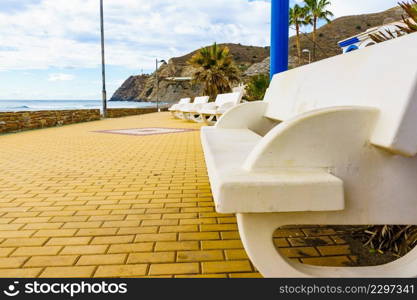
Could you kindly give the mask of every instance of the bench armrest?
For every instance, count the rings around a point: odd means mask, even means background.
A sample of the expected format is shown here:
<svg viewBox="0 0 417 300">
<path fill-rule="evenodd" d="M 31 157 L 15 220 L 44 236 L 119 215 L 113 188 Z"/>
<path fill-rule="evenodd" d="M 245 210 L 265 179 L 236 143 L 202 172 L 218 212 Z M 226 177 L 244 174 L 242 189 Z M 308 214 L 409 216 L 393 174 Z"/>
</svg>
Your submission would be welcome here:
<svg viewBox="0 0 417 300">
<path fill-rule="evenodd" d="M 249 129 L 261 135 L 266 134 L 276 123 L 264 117 L 264 115 L 268 106 L 268 103 L 263 101 L 257 101 L 255 102 L 249 102 L 238 105 L 227 111 L 219 120 L 216 125 L 217 128 L 228 129 Z"/>
<path fill-rule="evenodd" d="M 217 108 L 217 111 L 222 114 L 226 113 L 227 111 L 235 106 L 237 106 L 232 102 L 229 102 L 225 103 Z"/>
<path fill-rule="evenodd" d="M 355 158 L 364 147 L 371 147 L 369 140 L 373 132 L 379 113 L 378 109 L 370 107 L 351 106 L 349 107 L 335 107 L 315 110 L 298 116 L 282 123 L 269 132 L 253 150 L 244 163 L 244 169 L 250 171 L 280 168 L 316 168 L 331 169 L 337 165 L 345 165 Z"/>
</svg>

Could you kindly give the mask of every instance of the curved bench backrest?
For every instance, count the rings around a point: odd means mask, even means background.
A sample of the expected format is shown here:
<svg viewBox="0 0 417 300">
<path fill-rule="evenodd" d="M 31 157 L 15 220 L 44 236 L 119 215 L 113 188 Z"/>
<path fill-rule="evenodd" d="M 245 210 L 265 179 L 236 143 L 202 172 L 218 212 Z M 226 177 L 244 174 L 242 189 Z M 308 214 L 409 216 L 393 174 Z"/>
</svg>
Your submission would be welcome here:
<svg viewBox="0 0 417 300">
<path fill-rule="evenodd" d="M 209 99 L 209 96 L 199 96 L 201 97 L 196 97 L 194 100 L 194 104 L 203 104 L 208 103 Z"/>
<path fill-rule="evenodd" d="M 185 104 L 189 104 L 191 101 L 191 99 L 189 98 L 182 98 L 179 102 L 178 104 L 182 105 Z"/>
<path fill-rule="evenodd" d="M 380 110 L 380 116 L 371 139 L 372 143 L 398 153 L 412 156 L 417 153 L 417 33 L 409 35 L 357 51 L 335 57 L 275 75 L 264 100 L 269 103 L 265 117 L 283 121 L 309 111 L 316 109 L 340 106 L 366 106 L 375 107 Z"/>
<path fill-rule="evenodd" d="M 226 94 L 221 94 L 217 95 L 217 97 L 215 101 L 215 103 L 217 106 L 221 106 L 227 103 L 232 103 L 235 105 L 239 104 L 241 102 L 243 94 L 240 90 L 239 92 L 230 93 Z"/>
</svg>

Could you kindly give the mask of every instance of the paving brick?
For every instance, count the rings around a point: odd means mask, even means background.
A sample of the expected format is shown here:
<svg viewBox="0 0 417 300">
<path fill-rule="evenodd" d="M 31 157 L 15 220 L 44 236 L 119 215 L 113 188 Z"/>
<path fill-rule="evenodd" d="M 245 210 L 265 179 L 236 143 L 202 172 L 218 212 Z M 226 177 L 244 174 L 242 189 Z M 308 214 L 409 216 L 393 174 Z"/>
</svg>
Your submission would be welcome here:
<svg viewBox="0 0 417 300">
<path fill-rule="evenodd" d="M 334 229 L 330 228 L 311 228 L 309 229 L 303 229 L 304 232 L 306 236 L 318 236 L 331 235 L 335 235 L 336 233 L 336 231 Z"/>
<path fill-rule="evenodd" d="M 228 276 L 231 278 L 263 278 L 263 276 L 259 273 L 233 273 Z"/>
<path fill-rule="evenodd" d="M 103 254 L 107 251 L 108 245 L 85 245 L 83 246 L 65 246 L 63 250 L 62 250 L 60 254 L 63 255 L 77 254 L 81 255 L 90 254 Z"/>
<path fill-rule="evenodd" d="M 145 220 L 160 220 L 162 216 L 161 214 L 138 214 L 127 211 L 122 211 L 118 213 L 120 214 L 127 215 L 126 220 L 136 220 L 140 221 Z M 116 210 L 111 213 L 113 214 L 117 214 Z"/>
<path fill-rule="evenodd" d="M 196 225 L 181 225 L 177 226 L 162 226 L 159 228 L 159 232 L 164 233 L 171 232 L 195 232 L 199 230 L 198 226 Z"/>
<path fill-rule="evenodd" d="M 346 240 L 343 237 L 339 236 L 331 236 L 331 239 L 337 244 L 347 244 Z"/>
<path fill-rule="evenodd" d="M 216 224 L 217 222 L 216 218 L 200 218 L 196 219 L 180 219 L 179 221 L 181 225 L 194 224 Z"/>
<path fill-rule="evenodd" d="M 50 217 L 34 217 L 32 218 L 17 218 L 12 222 L 15 223 L 44 223 L 51 219 Z"/>
<path fill-rule="evenodd" d="M 74 235 L 77 230 L 78 229 L 59 229 L 57 230 L 38 230 L 34 235 L 34 237 L 65 237 L 74 236 Z"/>
<path fill-rule="evenodd" d="M 18 230 L 24 226 L 26 225 L 22 224 L 1 224 L 0 227 L 0 233 L 1 235 L 1 231 L 6 230 Z"/>
<path fill-rule="evenodd" d="M 245 250 L 235 249 L 237 250 L 225 250 L 226 259 L 229 260 L 238 260 L 249 259 L 247 255 Z"/>
<path fill-rule="evenodd" d="M 223 252 L 219 250 L 211 250 L 209 251 L 179 251 L 177 254 L 177 261 L 180 262 L 190 262 L 209 261 L 216 261 L 224 259 Z"/>
<path fill-rule="evenodd" d="M 0 278 L 36 278 L 38 275 L 42 270 L 42 268 L 29 268 L 9 269 L 4 269 L 0 268 Z"/>
<path fill-rule="evenodd" d="M 291 246 L 287 239 L 283 238 L 274 238 L 273 241 L 276 248 L 280 248 L 291 247 Z M 297 246 L 305 246 L 305 244 L 301 243 Z"/>
<path fill-rule="evenodd" d="M 130 235 L 141 234 L 145 234 L 149 233 L 149 234 L 158 232 L 158 227 L 156 226 L 150 226 L 146 227 L 134 227 L 124 228 L 120 228 L 117 233 L 119 235 Z"/>
<path fill-rule="evenodd" d="M 228 278 L 226 274 L 197 274 L 199 275 L 193 274 L 195 275 L 175 275 L 175 278 L 190 278 L 194 279 L 205 278 L 218 278 L 216 279 L 224 278 Z"/>
<path fill-rule="evenodd" d="M 192 240 L 196 241 L 201 240 L 219 240 L 220 238 L 220 236 L 218 232 L 198 232 L 194 233 L 180 233 L 179 236 L 179 240 L 187 241 L 188 240 L 192 241 Z"/>
<path fill-rule="evenodd" d="M 202 265 L 202 272 L 205 273 L 214 273 L 235 272 L 247 272 L 252 271 L 252 270 L 251 266 L 248 260 L 244 260 L 240 261 L 227 261 L 207 262 L 203 262 Z"/>
<path fill-rule="evenodd" d="M 89 221 L 87 222 L 69 222 L 64 224 L 63 228 L 70 228 L 74 229 L 83 228 L 99 228 L 102 224 L 104 222 L 96 221 Z M 103 227 L 105 227 L 104 224 Z"/>
<path fill-rule="evenodd" d="M 165 214 L 163 215 L 163 219 L 190 219 L 197 218 L 197 214 L 195 213 L 180 213 L 176 214 Z"/>
<path fill-rule="evenodd" d="M 26 224 L 23 229 L 27 230 L 31 230 L 48 229 L 58 229 L 62 227 L 64 223 L 29 223 L 31 224 Z"/>
<path fill-rule="evenodd" d="M 321 254 L 321 255 L 325 256 L 340 255 L 348 255 L 351 253 L 350 248 L 348 245 L 337 245 L 333 246 L 323 246 L 317 247 L 317 248 Z"/>
<path fill-rule="evenodd" d="M 138 227 L 140 223 L 140 221 L 107 221 L 103 223 L 102 227 L 104 228 L 111 227 L 109 228 L 120 227 Z"/>
<path fill-rule="evenodd" d="M 44 246 L 42 247 L 20 247 L 16 249 L 11 256 L 31 256 L 50 255 L 56 255 L 63 248 L 60 246 Z"/>
<path fill-rule="evenodd" d="M 106 278 L 115 277 L 134 277 L 147 275 L 146 274 L 148 266 L 145 264 L 139 264 L 137 265 L 122 265 L 104 266 L 100 266 L 98 267 L 96 273 L 95 271 L 94 277 L 102 277 Z"/>
<path fill-rule="evenodd" d="M 51 238 L 47 243 L 47 245 L 64 245 L 62 246 L 69 245 L 85 245 L 89 243 L 92 239 L 92 237 L 73 237 L 61 238 L 57 237 L 59 238 Z"/>
<path fill-rule="evenodd" d="M 199 243 L 194 241 L 185 241 L 181 242 L 157 242 L 155 246 L 155 251 L 173 251 L 192 250 L 198 250 L 199 248 Z"/>
<path fill-rule="evenodd" d="M 81 229 L 74 235 L 79 236 L 103 236 L 112 235 L 116 234 L 117 230 L 117 228 L 99 228 L 97 229 Z"/>
<path fill-rule="evenodd" d="M 62 256 L 57 256 L 53 255 L 55 256 L 33 256 L 25 263 L 25 267 L 37 267 L 58 266 L 69 266 L 74 264 L 77 258 L 77 256 L 76 255 Z"/>
<path fill-rule="evenodd" d="M 224 240 L 235 240 L 240 239 L 240 235 L 238 231 L 229 231 L 225 232 L 221 232 L 221 239 Z"/>
<path fill-rule="evenodd" d="M 4 238 L 23 238 L 32 236 L 35 232 L 34 230 L 16 230 L 12 231 L 1 231 L 1 237 Z"/>
<path fill-rule="evenodd" d="M 175 252 L 149 252 L 147 253 L 133 253 L 129 255 L 127 262 L 129 264 L 135 264 L 152 263 L 167 263 L 174 262 L 175 260 Z"/>
<path fill-rule="evenodd" d="M 126 236 L 110 236 L 94 237 L 92 241 L 91 242 L 92 245 L 109 245 L 114 244 L 131 243 L 134 239 L 134 235 L 128 235 Z"/>
<path fill-rule="evenodd" d="M 154 244 L 155 243 L 149 242 L 145 243 L 140 243 L 132 244 L 133 243 L 126 244 L 119 244 L 111 245 L 108 251 L 108 253 L 125 253 L 144 252 L 148 252 L 152 251 Z"/>
<path fill-rule="evenodd" d="M 85 278 L 92 277 L 92 273 L 93 274 L 96 267 L 92 266 L 72 266 L 70 267 L 48 267 L 41 273 L 39 277 L 48 278 Z"/>
<path fill-rule="evenodd" d="M 213 212 L 214 210 L 214 208 L 212 207 L 195 207 L 191 208 L 192 207 L 188 208 L 181 208 L 181 212 L 185 213 L 189 213 L 198 212 L 196 213 L 205 212 Z"/>
<path fill-rule="evenodd" d="M 217 218 L 219 224 L 236 224 L 237 221 L 235 217 L 229 217 L 225 218 Z"/>
<path fill-rule="evenodd" d="M 141 222 L 141 226 L 174 226 L 179 224 L 177 223 L 179 223 L 177 219 L 169 219 L 167 220 L 144 220 Z"/>
<path fill-rule="evenodd" d="M 177 234 L 175 233 L 161 233 L 157 234 L 138 234 L 135 239 L 135 242 L 142 242 L 161 241 L 175 241 L 177 238 Z"/>
<path fill-rule="evenodd" d="M 234 231 L 238 230 L 237 225 L 235 224 L 220 224 L 216 225 L 206 224 L 202 224 L 204 225 L 200 225 L 201 232 L 202 231 Z"/>
<path fill-rule="evenodd" d="M 319 254 L 317 250 L 315 248 L 311 247 L 298 247 L 296 248 L 281 248 L 280 247 L 279 252 L 288 257 L 294 258 L 301 257 L 310 257 L 319 256 Z"/>
<path fill-rule="evenodd" d="M 7 256 L 15 250 L 15 248 L 0 248 L 0 257 L 5 257 Z"/>
<path fill-rule="evenodd" d="M 126 256 L 125 254 L 105 254 L 101 255 L 85 255 L 81 256 L 77 262 L 77 265 L 104 265 L 121 264 L 125 262 Z"/>
<path fill-rule="evenodd" d="M 22 266 L 24 262 L 29 258 L 27 257 L 8 257 L 4 258 L 0 258 L 0 268 L 18 268 Z"/>
<path fill-rule="evenodd" d="M 151 264 L 149 274 L 152 275 L 166 275 L 187 274 L 195 274 L 199 273 L 199 264 L 197 263 L 177 263 L 173 264 Z"/>
<path fill-rule="evenodd" d="M 40 246 L 44 244 L 47 240 L 47 238 L 13 238 L 9 239 L 5 239 L 1 244 L 2 247 L 7 247 L 18 246 L 16 247 L 25 246 Z"/>
<path fill-rule="evenodd" d="M 202 246 L 202 249 L 206 250 L 215 249 L 241 249 L 244 247 L 243 246 L 240 240 L 225 240 L 223 241 L 203 241 L 201 242 Z"/>
<path fill-rule="evenodd" d="M 122 215 L 97 215 L 95 216 L 91 216 L 87 219 L 90 221 L 120 221 L 124 219 L 126 217 Z"/>
</svg>

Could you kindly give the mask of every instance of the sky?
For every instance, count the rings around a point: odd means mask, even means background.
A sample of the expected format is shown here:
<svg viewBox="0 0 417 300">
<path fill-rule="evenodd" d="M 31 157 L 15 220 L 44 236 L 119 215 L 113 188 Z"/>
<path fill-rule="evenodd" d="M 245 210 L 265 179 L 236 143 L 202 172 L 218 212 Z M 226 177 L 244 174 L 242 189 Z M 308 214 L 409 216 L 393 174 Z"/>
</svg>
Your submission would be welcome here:
<svg viewBox="0 0 417 300">
<path fill-rule="evenodd" d="M 101 99 L 101 90 L 99 0 L 0 0 L 0 100 L 21 99 L 69 100 L 84 99 Z M 131 75 L 154 72 L 155 58 L 168 60 L 172 57 L 181 56 L 199 48 L 216 42 L 240 43 L 246 45 L 265 46 L 269 45 L 270 25 L 270 1 L 266 0 L 111 0 L 104 0 L 107 74 L 108 92 L 109 96 Z M 337 17 L 348 15 L 382 11 L 395 6 L 398 0 L 331 0 L 332 4 L 330 9 Z M 301 0 L 291 0 L 291 4 L 304 2 Z"/>
</svg>

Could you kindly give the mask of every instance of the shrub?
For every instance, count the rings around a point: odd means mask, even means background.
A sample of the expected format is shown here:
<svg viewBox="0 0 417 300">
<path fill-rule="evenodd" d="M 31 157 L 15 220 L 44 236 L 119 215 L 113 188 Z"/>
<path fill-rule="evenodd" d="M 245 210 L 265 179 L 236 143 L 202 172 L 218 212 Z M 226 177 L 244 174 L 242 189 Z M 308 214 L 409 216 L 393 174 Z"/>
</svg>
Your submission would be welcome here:
<svg viewBox="0 0 417 300">
<path fill-rule="evenodd" d="M 268 88 L 270 83 L 270 77 L 266 75 L 262 74 L 260 75 L 256 75 L 250 78 L 250 79 L 247 84 L 246 89 L 246 94 L 245 99 L 248 101 L 256 101 L 264 99 L 265 94 Z"/>
</svg>

